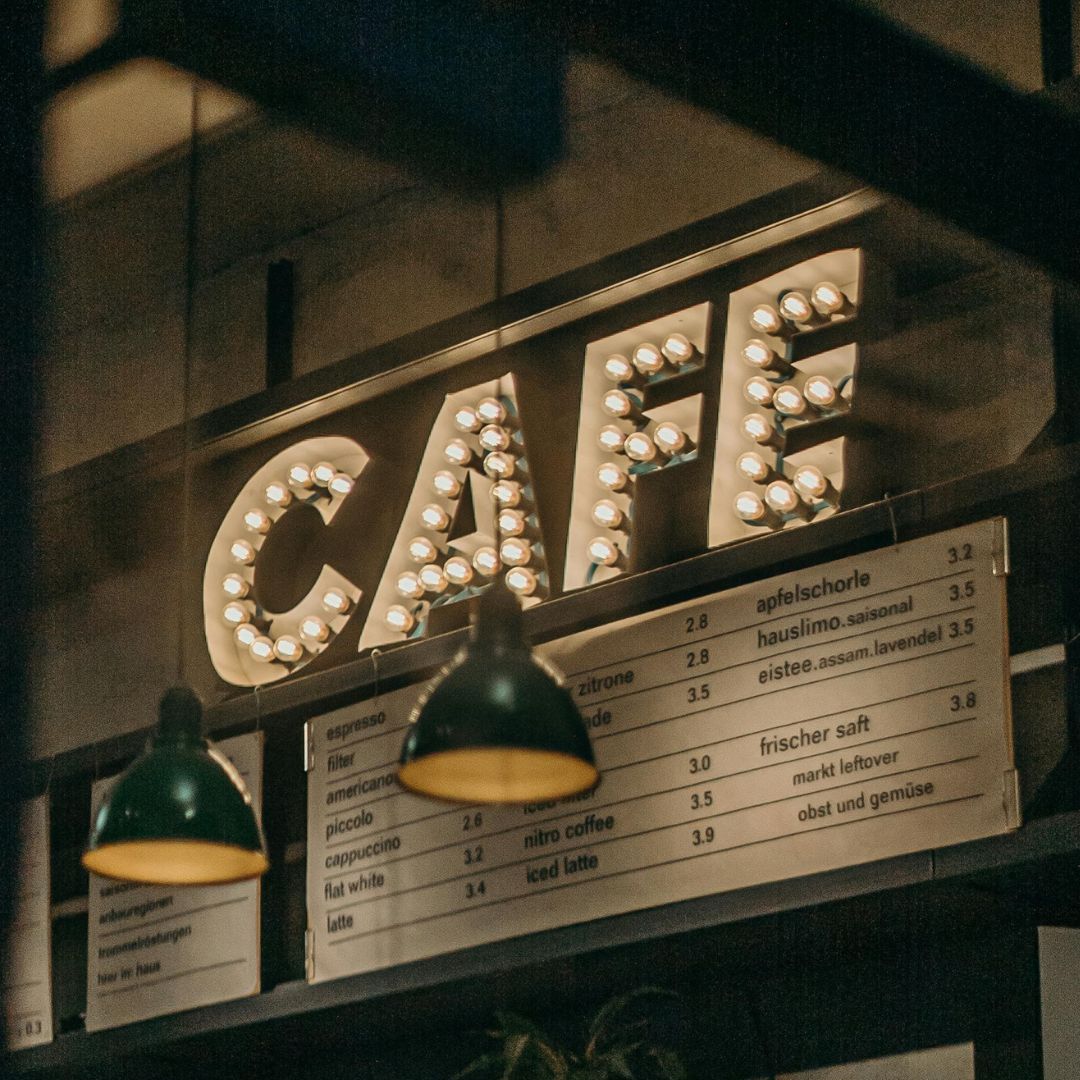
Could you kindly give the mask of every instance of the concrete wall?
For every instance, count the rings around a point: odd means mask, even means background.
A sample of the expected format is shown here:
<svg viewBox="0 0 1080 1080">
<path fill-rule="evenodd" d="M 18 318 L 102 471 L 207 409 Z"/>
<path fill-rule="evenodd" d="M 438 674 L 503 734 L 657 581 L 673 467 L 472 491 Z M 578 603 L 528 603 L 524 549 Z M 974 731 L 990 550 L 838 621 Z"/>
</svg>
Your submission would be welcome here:
<svg viewBox="0 0 1080 1080">
<path fill-rule="evenodd" d="M 223 127 L 212 109 L 199 146 L 194 291 L 190 338 L 193 409 L 200 414 L 263 390 L 266 266 L 283 257 L 294 261 L 297 275 L 295 374 L 307 372 L 489 301 L 497 290 L 497 209 L 494 201 L 448 191 L 398 166 L 320 139 L 269 116 L 248 112 Z M 54 473 L 168 428 L 181 420 L 186 328 L 186 243 L 189 161 L 183 148 L 51 207 L 48 234 L 52 289 L 43 368 L 41 472 Z M 654 90 L 601 63 L 578 57 L 568 73 L 568 153 L 549 174 L 529 186 L 503 193 L 501 270 L 504 291 L 515 291 L 816 173 L 815 164 Z M 175 581 L 179 504 L 175 471 L 166 469 L 132 493 L 121 483 L 91 496 L 117 508 L 111 535 L 86 535 L 78 497 L 48 509 L 33 753 L 41 756 L 149 725 L 160 690 L 175 676 Z M 949 4 L 888 0 L 889 12 L 1028 89 L 1039 84 L 1036 0 Z"/>
</svg>

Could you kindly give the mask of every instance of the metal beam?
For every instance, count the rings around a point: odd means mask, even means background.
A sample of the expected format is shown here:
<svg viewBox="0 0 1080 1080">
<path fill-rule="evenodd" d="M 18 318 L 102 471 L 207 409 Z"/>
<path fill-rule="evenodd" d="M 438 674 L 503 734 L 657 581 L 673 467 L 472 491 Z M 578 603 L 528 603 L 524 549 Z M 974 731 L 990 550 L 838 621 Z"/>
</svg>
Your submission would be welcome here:
<svg viewBox="0 0 1080 1080">
<path fill-rule="evenodd" d="M 333 0 L 125 0 L 118 34 L 133 51 L 157 56 L 285 112 L 315 130 L 358 143 L 375 154 L 413 164 L 447 182 L 485 188 L 533 176 L 557 160 L 562 150 L 563 51 L 553 36 L 533 36 L 527 23 L 511 11 L 494 13 L 480 0 L 388 0 L 363 4 Z"/>
<path fill-rule="evenodd" d="M 638 77 L 905 199 L 984 239 L 1030 259 L 1073 283 L 1080 283 L 1080 124 L 1045 98 L 1028 96 L 850 0 L 701 0 L 674 5 L 668 0 L 515 0 L 514 9 L 530 11 L 538 31 L 555 32 L 568 44 L 609 57 Z"/>
</svg>

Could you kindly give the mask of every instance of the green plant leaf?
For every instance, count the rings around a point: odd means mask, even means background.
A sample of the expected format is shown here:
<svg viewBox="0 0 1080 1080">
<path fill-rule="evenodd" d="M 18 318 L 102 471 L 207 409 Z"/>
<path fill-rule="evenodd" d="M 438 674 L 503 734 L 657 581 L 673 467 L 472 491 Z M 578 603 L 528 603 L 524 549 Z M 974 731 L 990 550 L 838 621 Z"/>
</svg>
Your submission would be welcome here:
<svg viewBox="0 0 1080 1080">
<path fill-rule="evenodd" d="M 483 1070 L 493 1070 L 502 1064 L 503 1056 L 501 1052 L 490 1052 L 482 1055 L 454 1074 L 451 1080 L 460 1080 Z"/>
<path fill-rule="evenodd" d="M 652 1055 L 657 1065 L 657 1070 L 662 1080 L 686 1080 L 687 1073 L 679 1055 L 673 1050 L 661 1048 L 653 1048 Z"/>
<path fill-rule="evenodd" d="M 600 1045 L 609 1024 L 634 1001 L 648 997 L 679 998 L 676 993 L 666 988 L 646 985 L 613 997 L 597 1011 L 588 1029 L 589 1041 L 586 1050 L 586 1057 L 590 1057 Z"/>
<path fill-rule="evenodd" d="M 507 1011 L 496 1011 L 496 1017 L 502 1029 L 500 1034 L 504 1037 L 513 1034 L 524 1034 L 539 1041 L 550 1043 L 551 1041 L 547 1034 L 533 1022 L 527 1018 L 515 1013 Z"/>
<path fill-rule="evenodd" d="M 503 1075 L 503 1080 L 511 1080 L 514 1072 L 529 1042 L 529 1035 L 521 1033 L 510 1034 L 505 1040 L 503 1047 L 503 1057 L 505 1064 Z"/>
</svg>

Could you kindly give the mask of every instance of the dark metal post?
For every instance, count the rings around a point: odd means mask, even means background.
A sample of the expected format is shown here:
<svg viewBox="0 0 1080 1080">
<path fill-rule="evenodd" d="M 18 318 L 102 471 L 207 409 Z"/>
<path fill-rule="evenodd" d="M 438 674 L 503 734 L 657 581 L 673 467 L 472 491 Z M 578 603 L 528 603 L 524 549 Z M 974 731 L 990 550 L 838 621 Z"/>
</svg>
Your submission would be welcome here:
<svg viewBox="0 0 1080 1080">
<path fill-rule="evenodd" d="M 0 129 L 4 134 L 4 153 L 0 157 L 0 350 L 0 467 L 6 492 L 4 513 L 0 517 L 0 544 L 4 559 L 0 576 L 0 636 L 8 653 L 0 670 L 0 714 L 5 728 L 0 748 L 0 930 L 7 932 L 17 882 L 17 826 L 29 701 L 30 635 L 33 573 L 32 510 L 36 418 L 35 377 L 42 284 L 39 137 L 43 79 L 42 48 L 44 5 L 38 0 L 14 0 L 5 10 L 4 33 L 0 35 Z"/>
</svg>

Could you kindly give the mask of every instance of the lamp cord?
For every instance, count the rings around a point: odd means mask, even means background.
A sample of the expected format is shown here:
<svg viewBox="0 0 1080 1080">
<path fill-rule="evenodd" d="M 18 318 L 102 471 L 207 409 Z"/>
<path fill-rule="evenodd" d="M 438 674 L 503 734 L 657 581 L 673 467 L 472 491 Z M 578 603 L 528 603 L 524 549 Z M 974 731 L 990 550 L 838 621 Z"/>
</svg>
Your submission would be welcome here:
<svg viewBox="0 0 1080 1080">
<path fill-rule="evenodd" d="M 177 575 L 177 681 L 183 683 L 187 676 L 187 579 L 190 532 L 190 506 L 192 479 L 191 447 L 192 375 L 194 356 L 194 333 L 195 297 L 198 269 L 197 263 L 200 94 L 199 80 L 193 80 L 186 197 L 184 349 L 182 380 L 182 477 L 180 555 L 180 571 Z"/>
</svg>

